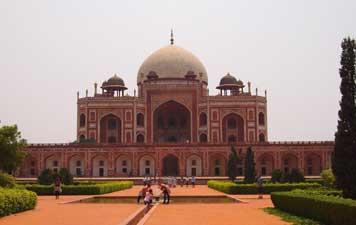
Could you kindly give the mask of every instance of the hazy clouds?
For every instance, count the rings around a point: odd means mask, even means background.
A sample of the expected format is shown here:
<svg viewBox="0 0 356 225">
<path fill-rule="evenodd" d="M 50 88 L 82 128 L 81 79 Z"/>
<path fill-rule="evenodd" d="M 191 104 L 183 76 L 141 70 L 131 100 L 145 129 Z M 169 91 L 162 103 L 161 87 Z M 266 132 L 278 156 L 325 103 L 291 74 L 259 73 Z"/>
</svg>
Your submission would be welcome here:
<svg viewBox="0 0 356 225">
<path fill-rule="evenodd" d="M 100 83 L 115 73 L 123 78 L 131 95 L 136 87 L 136 73 L 141 63 L 151 52 L 169 43 L 170 28 L 174 29 L 176 44 L 193 52 L 204 64 L 208 72 L 210 93 L 215 94 L 219 79 L 228 72 L 247 82 L 251 80 L 253 88 L 258 87 L 261 95 L 264 89 L 268 89 L 268 122 L 270 140 L 333 140 L 336 129 L 340 79 L 338 74 L 341 39 L 347 36 L 356 37 L 356 1 L 276 1 L 163 1 L 58 1 L 2 0 L 0 4 L 0 125 L 17 123 L 24 137 L 31 142 L 65 142 L 74 140 L 76 136 L 76 93 L 78 89 L 83 97 L 86 87 L 92 95 L 94 82 Z"/>
</svg>

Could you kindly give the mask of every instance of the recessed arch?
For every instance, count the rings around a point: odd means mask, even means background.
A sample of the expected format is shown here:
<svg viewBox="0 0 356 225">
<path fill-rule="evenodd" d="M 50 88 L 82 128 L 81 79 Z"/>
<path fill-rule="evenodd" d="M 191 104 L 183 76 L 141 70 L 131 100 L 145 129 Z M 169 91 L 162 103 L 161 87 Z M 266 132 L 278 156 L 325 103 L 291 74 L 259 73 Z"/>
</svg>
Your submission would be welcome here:
<svg viewBox="0 0 356 225">
<path fill-rule="evenodd" d="M 203 113 L 200 113 L 199 120 L 199 125 L 200 127 L 204 127 L 207 126 L 207 116 L 205 112 L 201 112 Z"/>
<path fill-rule="evenodd" d="M 217 153 L 219 154 L 214 154 L 210 156 L 209 157 L 209 175 L 212 176 L 225 176 L 226 174 L 226 163 L 227 161 L 225 156 L 221 154 Z"/>
<path fill-rule="evenodd" d="M 260 133 L 259 136 L 259 142 L 265 142 L 265 137 L 264 133 Z"/>
<path fill-rule="evenodd" d="M 259 112 L 258 117 L 259 125 L 263 125 L 261 126 L 265 125 L 265 116 L 263 112 Z"/>
<path fill-rule="evenodd" d="M 267 176 L 271 175 L 273 170 L 274 170 L 274 159 L 273 155 L 272 155 L 268 153 L 264 153 L 258 157 L 257 162 L 257 171 L 258 175 Z"/>
<path fill-rule="evenodd" d="M 132 163 L 131 159 L 128 155 L 124 154 L 116 158 L 115 162 L 116 174 L 119 176 L 130 176 L 132 173 Z"/>
<path fill-rule="evenodd" d="M 155 174 L 155 159 L 150 155 L 143 155 L 139 160 L 139 175 L 142 176 L 154 176 Z"/>
<path fill-rule="evenodd" d="M 153 114 L 153 134 L 154 142 L 159 143 L 165 143 L 169 142 L 173 143 L 191 142 L 191 114 L 188 108 L 182 104 L 172 100 L 162 104 L 156 108 Z"/>
<path fill-rule="evenodd" d="M 69 163 L 69 170 L 72 175 L 77 177 L 84 176 L 85 174 L 84 168 L 85 168 L 84 162 L 85 162 L 83 157 L 78 154 L 75 154 L 71 156 L 68 161 Z"/>
<path fill-rule="evenodd" d="M 121 119 L 115 115 L 111 113 L 107 115 L 102 117 L 100 121 L 100 143 L 121 143 L 121 133 L 122 129 L 121 124 Z"/>
<path fill-rule="evenodd" d="M 62 166 L 61 162 L 61 158 L 60 155 L 54 154 L 52 155 L 51 155 L 45 158 L 45 167 L 46 169 L 50 169 L 54 172 L 56 173 L 59 172 L 59 171 Z"/>
<path fill-rule="evenodd" d="M 295 155 L 291 153 L 288 153 L 282 156 L 282 167 L 284 172 L 291 172 L 292 169 L 298 169 L 298 157 Z"/>
<path fill-rule="evenodd" d="M 321 156 L 318 154 L 311 152 L 313 153 L 306 153 L 305 157 L 304 166 L 304 174 L 308 175 L 309 176 L 319 176 L 322 170 L 322 163 Z"/>
<path fill-rule="evenodd" d="M 189 176 L 202 176 L 202 158 L 199 156 L 195 154 L 194 154 L 190 156 L 189 156 L 186 161 L 186 175 Z"/>
<path fill-rule="evenodd" d="M 145 139 L 144 135 L 142 134 L 138 134 L 136 137 L 136 142 L 138 143 L 142 143 L 140 144 L 144 143 Z"/>
<path fill-rule="evenodd" d="M 207 143 L 207 135 L 205 133 L 201 133 L 203 134 L 200 134 L 199 139 L 200 143 Z"/>
<path fill-rule="evenodd" d="M 144 117 L 143 113 L 137 113 L 136 117 L 136 121 L 137 127 L 144 127 Z"/>
<path fill-rule="evenodd" d="M 86 118 L 85 114 L 81 113 L 83 114 L 80 114 L 79 125 L 81 127 L 85 127 L 86 122 Z"/>
<path fill-rule="evenodd" d="M 163 176 L 177 176 L 179 172 L 179 163 L 178 157 L 172 154 L 169 154 L 165 156 L 162 161 L 162 168 L 163 168 L 162 172 Z"/>
<path fill-rule="evenodd" d="M 223 141 L 225 142 L 229 142 L 229 137 L 233 136 L 232 135 L 236 137 L 236 142 L 244 142 L 245 138 L 245 132 L 244 127 L 245 127 L 244 123 L 244 119 L 239 115 L 235 113 L 230 113 L 224 117 L 222 121 Z"/>
<path fill-rule="evenodd" d="M 108 160 L 106 156 L 101 154 L 96 154 L 92 159 L 92 175 L 95 177 L 103 177 L 108 176 Z"/>
</svg>

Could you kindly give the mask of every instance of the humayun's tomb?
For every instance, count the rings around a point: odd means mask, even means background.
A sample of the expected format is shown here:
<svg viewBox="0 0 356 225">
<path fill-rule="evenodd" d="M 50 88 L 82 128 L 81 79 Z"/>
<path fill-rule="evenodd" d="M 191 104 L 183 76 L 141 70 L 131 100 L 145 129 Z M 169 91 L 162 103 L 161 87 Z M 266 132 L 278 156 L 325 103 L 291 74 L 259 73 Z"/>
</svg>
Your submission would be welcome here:
<svg viewBox="0 0 356 225">
<path fill-rule="evenodd" d="M 247 148 L 251 145 L 255 155 L 257 174 L 269 176 L 274 169 L 281 169 L 286 171 L 297 168 L 303 171 L 305 175 L 319 175 L 322 169 L 331 168 L 331 154 L 335 143 L 331 141 L 317 142 L 268 142 L 267 97 L 265 92 L 261 97 L 256 89 L 252 92 L 250 82 L 245 83 L 230 74 L 223 76 L 217 86 L 220 94 L 211 96 L 208 90 L 208 75 L 204 66 L 198 58 L 188 51 L 175 45 L 172 36 L 170 44 L 156 51 L 147 58 L 138 70 L 137 79 L 138 92 L 131 96 L 125 94 L 126 87 L 123 79 L 116 75 L 103 82 L 98 92 L 98 85 L 94 83 L 94 96 L 89 96 L 86 90 L 86 97 L 77 97 L 77 142 L 68 144 L 29 144 L 26 148 L 27 155 L 22 167 L 16 174 L 20 177 L 36 177 L 44 169 L 58 170 L 63 167 L 69 168 L 72 174 L 78 177 L 96 177 L 159 176 L 226 176 L 227 159 L 232 144 L 237 150 L 241 158 L 238 168 L 238 175 L 243 175 L 243 160 Z"/>
</svg>

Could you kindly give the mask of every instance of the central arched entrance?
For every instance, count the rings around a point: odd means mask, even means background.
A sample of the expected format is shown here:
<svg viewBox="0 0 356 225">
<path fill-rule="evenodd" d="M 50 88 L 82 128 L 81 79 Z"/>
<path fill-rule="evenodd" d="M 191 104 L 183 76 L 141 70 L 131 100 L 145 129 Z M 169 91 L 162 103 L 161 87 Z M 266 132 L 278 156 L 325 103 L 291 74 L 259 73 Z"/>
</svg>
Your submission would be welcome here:
<svg viewBox="0 0 356 225">
<path fill-rule="evenodd" d="M 174 143 L 191 142 L 191 122 L 190 111 L 183 105 L 174 101 L 168 101 L 157 108 L 154 112 L 153 130 L 154 142 L 159 143 Z"/>
<path fill-rule="evenodd" d="M 177 176 L 178 174 L 178 158 L 173 155 L 170 154 L 163 158 L 163 176 Z"/>
</svg>

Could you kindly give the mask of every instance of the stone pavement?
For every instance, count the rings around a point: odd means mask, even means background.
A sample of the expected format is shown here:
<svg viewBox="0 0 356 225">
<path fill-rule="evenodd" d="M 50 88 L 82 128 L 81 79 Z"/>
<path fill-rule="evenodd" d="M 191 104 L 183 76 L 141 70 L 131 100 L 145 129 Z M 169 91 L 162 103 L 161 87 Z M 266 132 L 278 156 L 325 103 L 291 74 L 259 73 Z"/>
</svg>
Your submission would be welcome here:
<svg viewBox="0 0 356 225">
<path fill-rule="evenodd" d="M 141 206 L 134 204 L 62 204 L 66 201 L 70 201 L 82 198 L 86 198 L 89 196 L 61 196 L 60 200 L 55 200 L 53 196 L 39 196 L 38 203 L 35 209 L 1 218 L 0 219 L 0 225 L 117 225 L 124 221 L 128 216 L 138 210 Z"/>
<path fill-rule="evenodd" d="M 173 204 L 165 205 L 161 204 L 153 211 L 152 211 L 144 224 L 147 225 L 210 225 L 230 225 L 234 224 L 249 225 L 285 225 L 290 223 L 284 222 L 278 217 L 263 212 L 261 208 L 268 207 L 272 207 L 273 205 L 268 195 L 265 195 L 263 200 L 258 200 L 256 195 L 229 195 L 244 201 L 247 203 L 203 204 L 196 203 L 184 204 Z M 63 204 L 63 202 L 90 197 L 88 196 L 61 196 L 60 201 L 56 200 L 51 196 L 40 196 L 36 209 L 14 215 L 8 216 L 0 219 L 0 225 L 102 225 L 118 225 L 139 209 L 143 205 L 129 204 L 87 204 L 82 203 L 78 204 Z M 172 188 L 172 196 L 187 195 L 195 196 L 200 195 L 225 195 L 222 193 L 211 189 L 204 185 L 200 185 L 193 188 L 191 186 Z M 142 186 L 134 186 L 133 188 L 126 190 L 105 194 L 105 196 L 136 196 Z"/>
</svg>

